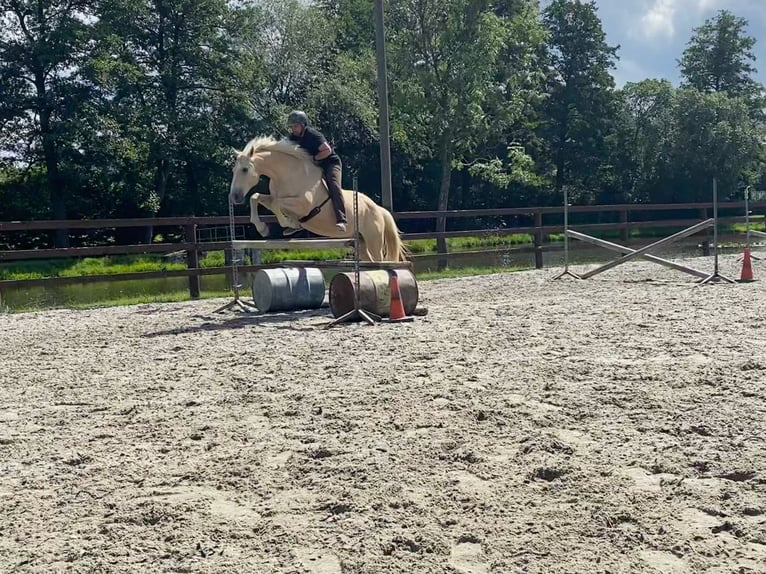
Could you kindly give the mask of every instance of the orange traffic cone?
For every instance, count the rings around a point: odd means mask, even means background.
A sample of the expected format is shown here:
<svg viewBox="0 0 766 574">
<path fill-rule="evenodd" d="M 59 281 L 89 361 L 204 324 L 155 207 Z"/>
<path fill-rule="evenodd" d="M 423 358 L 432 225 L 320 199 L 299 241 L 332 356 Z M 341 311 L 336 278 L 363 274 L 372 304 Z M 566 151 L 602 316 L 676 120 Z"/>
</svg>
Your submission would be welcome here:
<svg viewBox="0 0 766 574">
<path fill-rule="evenodd" d="M 740 282 L 749 282 L 754 281 L 752 269 L 750 250 L 747 246 L 744 251 L 743 260 L 743 265 L 741 273 Z"/>
<path fill-rule="evenodd" d="M 414 317 L 406 315 L 404 309 L 399 288 L 398 277 L 395 271 L 390 272 L 390 298 L 389 321 L 392 322 L 398 322 L 413 321 Z"/>
</svg>

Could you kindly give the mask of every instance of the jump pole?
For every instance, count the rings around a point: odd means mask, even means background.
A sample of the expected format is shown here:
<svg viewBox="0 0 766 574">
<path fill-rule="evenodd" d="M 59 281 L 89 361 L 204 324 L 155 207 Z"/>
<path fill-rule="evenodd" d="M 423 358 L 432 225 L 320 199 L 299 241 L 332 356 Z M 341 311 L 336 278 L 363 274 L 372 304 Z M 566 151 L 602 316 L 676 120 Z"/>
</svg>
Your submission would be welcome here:
<svg viewBox="0 0 766 574">
<path fill-rule="evenodd" d="M 634 249 L 584 234 L 570 230 L 568 234 L 573 238 L 623 254 L 629 254 L 634 252 Z M 675 270 L 681 271 L 700 278 L 706 278 L 709 273 L 699 270 L 670 261 L 647 253 L 643 255 L 644 259 L 651 261 Z"/>
<path fill-rule="evenodd" d="M 717 179 L 713 178 L 713 211 L 714 247 L 714 272 L 699 282 L 697 286 L 704 285 L 709 283 L 720 282 L 735 283 L 734 280 L 719 274 L 719 256 L 718 233 L 718 202 Z"/>
<path fill-rule="evenodd" d="M 625 263 L 632 260 L 645 256 L 650 252 L 678 240 L 694 234 L 713 225 L 713 219 L 708 219 L 651 244 L 639 249 L 634 250 L 620 258 L 612 261 L 581 275 L 581 279 L 586 279 Z M 574 232 L 569 231 L 569 234 L 574 236 Z"/>
<path fill-rule="evenodd" d="M 245 249 L 263 250 L 268 249 L 301 249 L 353 247 L 353 260 L 324 261 L 286 260 L 278 263 L 252 266 L 248 266 L 249 270 L 290 267 L 314 267 L 322 269 L 351 269 L 355 276 L 354 308 L 325 327 L 329 328 L 343 322 L 358 318 L 370 324 L 383 320 L 379 316 L 361 308 L 360 297 L 360 273 L 362 269 L 411 269 L 413 265 L 407 261 L 361 261 L 358 215 L 358 200 L 357 177 L 354 173 L 353 180 L 354 235 L 352 239 L 337 238 L 273 240 L 235 240 L 233 204 L 229 203 L 230 231 L 230 242 L 233 253 L 231 265 L 234 300 L 214 311 L 221 312 L 235 307 L 245 312 L 252 312 L 248 307 L 257 308 L 254 304 L 240 299 L 239 294 L 240 285 L 238 271 L 239 253 Z"/>
<path fill-rule="evenodd" d="M 563 271 L 552 279 L 557 280 L 565 276 L 569 276 L 579 280 L 583 278 L 569 270 L 569 256 L 568 211 L 569 206 L 568 197 L 568 190 L 566 184 L 563 188 L 564 200 L 564 248 L 565 266 Z"/>
</svg>

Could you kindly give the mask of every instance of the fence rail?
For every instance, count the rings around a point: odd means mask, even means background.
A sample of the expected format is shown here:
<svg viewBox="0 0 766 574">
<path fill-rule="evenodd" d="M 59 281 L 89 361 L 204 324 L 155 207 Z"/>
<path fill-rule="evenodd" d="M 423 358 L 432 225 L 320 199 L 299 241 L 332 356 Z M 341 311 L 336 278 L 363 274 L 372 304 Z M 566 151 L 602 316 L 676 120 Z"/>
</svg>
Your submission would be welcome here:
<svg viewBox="0 0 766 574">
<path fill-rule="evenodd" d="M 182 269 L 127 273 L 29 279 L 0 280 L 0 288 L 43 286 L 178 277 L 188 277 L 190 297 L 200 297 L 200 276 L 225 273 L 229 267 L 199 267 L 200 252 L 230 249 L 229 241 L 199 241 L 197 235 L 200 228 L 229 225 L 229 217 L 183 217 L 122 219 L 21 221 L 0 222 L 0 234 L 35 231 L 136 228 L 154 227 L 159 228 L 177 227 L 183 230 L 183 241 L 175 243 L 153 243 L 126 245 L 106 245 L 87 247 L 11 250 L 0 250 L 0 263 L 29 260 L 135 254 L 185 252 L 187 268 Z M 491 218 L 518 216 L 531 218 L 533 225 L 474 229 L 439 232 L 402 233 L 403 240 L 472 237 L 504 236 L 518 234 L 530 234 L 533 238 L 532 245 L 503 249 L 504 252 L 533 253 L 535 268 L 543 268 L 543 253 L 560 250 L 559 246 L 545 245 L 545 235 L 563 232 L 563 223 L 545 223 L 544 217 L 563 216 L 563 206 L 486 209 L 399 212 L 394 214 L 396 221 L 473 218 Z M 569 223 L 575 229 L 592 232 L 620 231 L 622 240 L 628 240 L 631 231 L 663 227 L 687 227 L 708 216 L 714 205 L 710 202 L 679 204 L 629 204 L 570 206 L 570 214 L 616 214 L 619 221 L 604 223 Z M 697 219 L 674 219 L 630 220 L 633 213 L 649 213 L 663 211 L 695 211 Z M 744 221 L 744 205 L 744 201 L 719 203 L 719 212 L 739 211 L 743 215 L 720 217 L 718 223 L 727 224 Z M 282 266 L 280 264 L 240 266 L 243 272 Z M 751 212 L 766 212 L 766 202 L 750 202 Z M 249 216 L 236 216 L 235 223 L 239 225 L 250 225 Z M 274 216 L 262 216 L 264 222 L 277 222 Z M 449 258 L 450 254 L 441 252 L 438 257 Z"/>
</svg>

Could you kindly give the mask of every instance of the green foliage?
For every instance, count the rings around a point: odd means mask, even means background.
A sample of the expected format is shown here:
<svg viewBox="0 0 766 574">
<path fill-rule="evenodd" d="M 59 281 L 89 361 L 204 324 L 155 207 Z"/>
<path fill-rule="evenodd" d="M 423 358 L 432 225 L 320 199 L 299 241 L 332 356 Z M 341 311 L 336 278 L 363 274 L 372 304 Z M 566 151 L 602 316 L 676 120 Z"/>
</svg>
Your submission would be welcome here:
<svg viewBox="0 0 766 574">
<path fill-rule="evenodd" d="M 344 183 L 350 187 L 351 171 L 358 172 L 360 189 L 379 201 L 378 113 L 373 0 L 257 0 L 243 4 L 219 0 L 49 0 L 0 0 L 0 220 L 164 216 L 225 214 L 232 149 L 260 134 L 285 135 L 287 111 L 301 107 L 333 143 L 344 161 Z M 619 50 L 606 39 L 594 1 L 551 0 L 542 13 L 538 0 L 403 0 L 385 3 L 395 210 L 559 204 L 565 185 L 574 203 L 708 200 L 713 174 L 724 197 L 740 197 L 745 184 L 763 188 L 763 87 L 753 79 L 756 49 L 745 20 L 723 10 L 695 30 L 679 62 L 685 83 L 678 89 L 665 80 L 649 79 L 615 90 L 612 74 Z M 0 248 L 49 247 L 53 233 L 17 233 L 0 236 Z M 87 241 L 136 242 L 167 231 L 148 229 L 110 231 Z M 406 221 L 406 231 L 426 231 L 432 224 Z M 441 248 L 464 249 L 473 245 L 449 240 Z M 457 229 L 472 223 L 462 219 L 451 224 Z M 54 237 L 62 245 L 68 238 L 61 232 Z M 314 252 L 309 257 L 338 256 Z M 222 255 L 210 254 L 203 265 Z M 433 250 L 415 243 L 412 249 Z"/>
<path fill-rule="evenodd" d="M 695 29 L 679 63 L 684 80 L 684 86 L 695 88 L 702 92 L 724 92 L 732 96 L 753 98 L 763 104 L 763 86 L 751 77 L 756 70 L 753 64 L 755 60 L 754 49 L 756 40 L 746 34 L 747 21 L 726 10 L 720 10 L 715 17 L 708 20 L 702 26 Z"/>
<path fill-rule="evenodd" d="M 594 2 L 570 2 L 566 0 L 554 0 L 544 11 L 544 21 L 550 32 L 548 54 L 551 70 L 546 87 L 548 97 L 543 105 L 544 133 L 550 152 L 550 160 L 555 171 L 555 189 L 560 192 L 566 184 L 571 188 L 570 197 L 575 201 L 592 201 L 592 191 L 597 188 L 605 166 L 603 160 L 607 153 L 607 141 L 616 120 L 614 81 L 609 70 L 615 67 L 618 47 L 608 45 Z"/>
</svg>

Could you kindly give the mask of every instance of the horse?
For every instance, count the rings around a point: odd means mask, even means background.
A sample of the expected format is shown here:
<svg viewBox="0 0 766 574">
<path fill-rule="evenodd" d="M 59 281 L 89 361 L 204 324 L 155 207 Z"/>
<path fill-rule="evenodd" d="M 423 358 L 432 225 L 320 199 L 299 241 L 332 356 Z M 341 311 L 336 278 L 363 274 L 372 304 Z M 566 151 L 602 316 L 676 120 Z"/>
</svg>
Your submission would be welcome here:
<svg viewBox="0 0 766 574">
<path fill-rule="evenodd" d="M 258 182 L 261 174 L 270 178 L 269 194 L 253 193 L 250 199 L 251 221 L 261 236 L 268 237 L 269 227 L 258 217 L 258 205 L 261 204 L 274 213 L 281 226 L 295 228 L 302 227 L 317 235 L 330 238 L 352 238 L 354 233 L 354 225 L 357 214 L 353 213 L 353 191 L 343 189 L 342 193 L 348 221 L 346 232 L 338 230 L 321 170 L 306 151 L 287 139 L 277 140 L 270 137 L 257 137 L 248 142 L 243 152 L 234 149 L 235 159 L 228 201 L 235 205 L 243 204 L 247 195 Z M 401 239 L 399 230 L 391 213 L 364 194 L 358 192 L 358 224 L 360 240 L 360 259 L 368 261 L 406 261 L 408 253 Z"/>
</svg>

